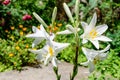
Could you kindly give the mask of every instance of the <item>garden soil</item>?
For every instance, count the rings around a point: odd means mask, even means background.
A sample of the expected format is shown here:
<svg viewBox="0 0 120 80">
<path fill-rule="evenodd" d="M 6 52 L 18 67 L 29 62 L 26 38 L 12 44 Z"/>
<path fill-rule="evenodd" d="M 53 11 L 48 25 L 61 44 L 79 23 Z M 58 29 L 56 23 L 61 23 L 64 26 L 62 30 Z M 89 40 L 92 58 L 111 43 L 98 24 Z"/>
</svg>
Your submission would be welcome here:
<svg viewBox="0 0 120 80">
<path fill-rule="evenodd" d="M 52 66 L 53 68 L 52 64 L 50 64 L 47 66 L 41 65 L 37 66 L 39 65 L 32 67 L 28 67 L 30 66 L 23 67 L 23 70 L 21 71 L 16 71 L 16 70 L 5 72 L 1 72 L 0 75 L 0 80 L 57 80 L 56 77 L 55 73 L 54 72 Z M 59 72 L 61 75 L 61 80 L 69 80 L 70 74 L 72 72 L 73 66 L 72 64 L 64 62 L 62 62 L 58 64 Z M 88 77 L 89 73 L 88 69 L 83 67 L 79 67 L 78 69 L 78 73 L 76 77 L 75 76 L 75 80 L 88 80 Z"/>
</svg>

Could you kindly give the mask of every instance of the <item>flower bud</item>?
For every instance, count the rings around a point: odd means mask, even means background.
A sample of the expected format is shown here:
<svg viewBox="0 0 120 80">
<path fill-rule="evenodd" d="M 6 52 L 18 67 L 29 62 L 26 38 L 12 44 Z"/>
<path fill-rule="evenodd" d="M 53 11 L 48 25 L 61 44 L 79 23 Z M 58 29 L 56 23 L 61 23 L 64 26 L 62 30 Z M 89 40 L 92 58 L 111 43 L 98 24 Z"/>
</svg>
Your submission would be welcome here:
<svg viewBox="0 0 120 80">
<path fill-rule="evenodd" d="M 63 6 L 65 11 L 71 22 L 72 23 L 74 23 L 74 19 L 73 18 L 70 10 L 66 3 L 63 3 Z"/>
<path fill-rule="evenodd" d="M 22 18 L 22 20 L 31 20 L 32 19 L 31 15 L 25 14 Z"/>
</svg>

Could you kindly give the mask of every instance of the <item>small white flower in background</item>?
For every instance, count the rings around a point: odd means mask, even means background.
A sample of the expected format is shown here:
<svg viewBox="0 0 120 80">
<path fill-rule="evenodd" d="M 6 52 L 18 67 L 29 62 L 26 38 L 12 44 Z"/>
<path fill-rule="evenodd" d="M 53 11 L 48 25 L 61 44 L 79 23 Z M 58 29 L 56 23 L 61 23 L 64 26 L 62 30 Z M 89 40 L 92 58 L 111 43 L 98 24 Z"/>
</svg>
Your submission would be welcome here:
<svg viewBox="0 0 120 80">
<path fill-rule="evenodd" d="M 99 51 L 89 49 L 82 47 L 82 50 L 85 55 L 87 58 L 88 59 L 87 62 L 81 63 L 81 65 L 88 66 L 89 66 L 89 71 L 92 72 L 94 71 L 95 66 L 94 66 L 98 61 L 106 59 L 107 55 L 108 55 L 107 51 L 110 49 L 110 45 L 109 45 L 103 50 L 97 50 Z"/>
<path fill-rule="evenodd" d="M 101 25 L 95 27 L 97 19 L 97 16 L 95 12 L 93 16 L 93 17 L 89 25 L 87 23 L 83 22 L 81 22 L 81 24 L 84 30 L 84 32 L 80 37 L 84 40 L 82 42 L 83 44 L 88 42 L 88 40 L 93 43 L 94 46 L 98 49 L 99 49 L 99 44 L 98 40 L 103 41 L 113 41 L 107 37 L 102 35 L 108 28 L 109 27 L 105 24 Z"/>
<path fill-rule="evenodd" d="M 26 37 L 31 38 L 35 38 L 35 39 L 32 44 L 32 48 L 39 44 L 39 43 L 45 39 L 48 39 L 46 38 L 51 37 L 49 38 L 53 40 L 55 36 L 52 32 L 50 35 L 47 33 L 42 25 L 40 25 L 40 29 L 39 29 L 34 26 L 33 25 L 32 29 L 34 33 L 26 35 Z"/>
<path fill-rule="evenodd" d="M 73 28 L 73 26 L 71 25 L 66 25 L 66 27 L 67 29 L 63 31 L 58 32 L 55 34 L 70 34 L 74 33 L 74 34 L 79 31 L 80 31 L 80 28 Z"/>
<path fill-rule="evenodd" d="M 56 57 L 59 52 L 65 48 L 69 46 L 69 43 L 61 43 L 55 42 L 51 40 L 49 40 L 49 42 L 48 40 L 46 44 L 42 49 L 36 50 L 28 50 L 31 51 L 33 53 L 37 54 L 37 57 L 35 57 L 39 60 L 44 62 L 44 65 L 46 65 L 51 61 L 53 65 L 53 66 L 57 67 L 57 58 Z"/>
</svg>

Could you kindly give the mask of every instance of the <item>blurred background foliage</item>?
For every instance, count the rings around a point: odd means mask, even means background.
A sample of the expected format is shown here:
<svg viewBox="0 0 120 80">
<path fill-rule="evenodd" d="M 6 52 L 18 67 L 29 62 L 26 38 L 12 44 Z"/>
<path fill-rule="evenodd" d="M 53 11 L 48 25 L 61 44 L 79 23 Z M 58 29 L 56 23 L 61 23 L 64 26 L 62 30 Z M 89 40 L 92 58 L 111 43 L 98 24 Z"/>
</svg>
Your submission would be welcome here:
<svg viewBox="0 0 120 80">
<path fill-rule="evenodd" d="M 40 27 L 39 26 L 40 24 L 31 13 L 35 12 L 40 15 L 47 24 L 50 24 L 52 12 L 54 7 L 56 6 L 58 7 L 58 11 L 56 23 L 56 31 L 63 30 L 65 29 L 65 24 L 69 22 L 69 21 L 63 9 L 62 4 L 64 2 L 66 2 L 69 6 L 71 10 L 73 15 L 74 15 L 74 10 L 75 0 L 12 0 L 8 3 L 2 3 L 6 0 L 0 0 L 0 50 L 0 71 L 4 71 L 13 69 L 17 69 L 20 70 L 22 66 L 28 65 L 37 64 L 37 61 L 35 59 L 35 55 L 29 52 L 28 51 L 27 49 L 31 48 L 31 44 L 33 40 L 25 38 L 26 33 L 27 34 L 32 33 L 32 29 L 31 31 L 32 26 Z M 111 44 L 111 48 L 109 52 L 110 52 L 107 59 L 106 60 L 99 63 L 97 63 L 96 71 L 88 77 L 91 80 L 95 79 L 100 80 L 104 80 L 106 77 L 106 75 L 111 75 L 115 78 L 120 78 L 120 72 L 119 67 L 120 69 L 120 62 L 119 64 L 120 58 L 120 9 L 120 0 L 81 0 L 81 2 L 79 6 L 80 12 L 80 21 L 84 21 L 89 23 L 91 19 L 94 12 L 96 12 L 98 17 L 97 21 L 97 25 L 102 24 L 106 24 L 110 27 L 109 28 L 105 34 L 107 36 L 113 40 L 110 44 Z M 55 41 L 62 42 L 71 42 L 71 47 L 67 48 L 60 53 L 57 56 L 59 60 L 67 61 L 68 62 L 73 63 L 73 58 L 75 49 L 73 45 L 75 44 L 74 37 L 74 35 L 60 35 L 56 36 Z M 80 51 L 79 59 L 78 63 L 86 61 L 85 55 Z M 101 49 L 105 47 L 107 45 L 103 43 L 100 46 Z M 94 48 L 90 43 L 85 45 L 85 46 Z M 97 77 L 96 73 L 97 71 L 98 72 L 102 75 L 99 77 Z"/>
</svg>

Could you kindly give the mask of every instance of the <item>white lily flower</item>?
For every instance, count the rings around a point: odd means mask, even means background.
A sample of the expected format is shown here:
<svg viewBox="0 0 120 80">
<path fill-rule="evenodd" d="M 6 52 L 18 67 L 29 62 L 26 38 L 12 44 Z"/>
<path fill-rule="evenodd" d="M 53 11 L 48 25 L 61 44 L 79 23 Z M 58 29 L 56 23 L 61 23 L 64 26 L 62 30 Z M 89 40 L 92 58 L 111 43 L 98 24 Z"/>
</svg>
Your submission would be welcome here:
<svg viewBox="0 0 120 80">
<path fill-rule="evenodd" d="M 55 37 L 53 33 L 52 32 L 50 36 L 48 33 L 47 33 L 42 25 L 40 25 L 40 29 L 39 29 L 34 26 L 33 25 L 32 29 L 34 33 L 26 35 L 26 37 L 31 38 L 35 38 L 35 39 L 32 44 L 32 47 L 34 47 L 39 44 L 39 43 L 45 39 L 47 39 L 47 37 L 51 37 L 49 38 L 54 39 L 54 37 Z"/>
<path fill-rule="evenodd" d="M 88 42 L 88 40 L 93 43 L 94 46 L 98 49 L 99 49 L 99 44 L 98 40 L 103 41 L 113 41 L 107 37 L 102 35 L 108 28 L 109 27 L 105 24 L 101 25 L 95 27 L 97 19 L 97 16 L 95 12 L 93 16 L 93 17 L 89 25 L 87 23 L 83 22 L 81 22 L 81 24 L 84 30 L 84 32 L 80 37 L 84 40 L 82 42 L 83 44 Z"/>
<path fill-rule="evenodd" d="M 89 70 L 90 72 L 93 72 L 95 67 L 94 65 L 97 63 L 97 61 L 103 60 L 106 59 L 108 53 L 107 52 L 110 49 L 110 45 L 107 46 L 104 50 L 99 50 L 99 51 L 89 49 L 82 47 L 82 50 L 83 52 L 87 58 L 88 59 L 87 62 L 81 63 L 81 65 L 84 65 L 84 66 L 89 66 Z M 106 53 L 105 53 L 106 52 Z"/>
<path fill-rule="evenodd" d="M 70 34 L 74 33 L 74 34 L 79 31 L 80 31 L 80 28 L 75 28 L 71 25 L 66 25 L 66 27 L 67 29 L 63 31 L 58 32 L 55 34 Z"/>
<path fill-rule="evenodd" d="M 37 56 L 36 58 L 41 61 L 43 61 L 46 66 L 50 61 L 51 61 L 53 65 L 53 66 L 57 67 L 57 58 L 56 57 L 58 53 L 69 45 L 69 43 L 61 43 L 55 42 L 51 40 L 47 42 L 45 46 L 41 49 L 37 50 L 28 50 L 30 51 L 38 55 Z"/>
</svg>

